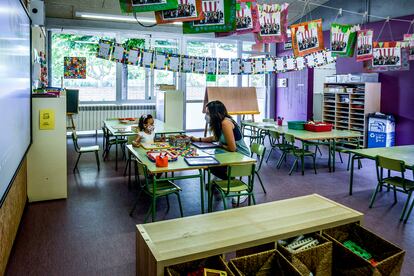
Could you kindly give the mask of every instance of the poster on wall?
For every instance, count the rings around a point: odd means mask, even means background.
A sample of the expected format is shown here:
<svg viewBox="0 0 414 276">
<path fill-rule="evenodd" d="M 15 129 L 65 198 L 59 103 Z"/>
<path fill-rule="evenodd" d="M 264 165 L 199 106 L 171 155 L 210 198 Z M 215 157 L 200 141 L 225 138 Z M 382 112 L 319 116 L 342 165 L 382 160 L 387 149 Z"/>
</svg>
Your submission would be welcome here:
<svg viewBox="0 0 414 276">
<path fill-rule="evenodd" d="M 218 61 L 218 74 L 221 75 L 226 75 L 230 74 L 230 66 L 229 59 L 223 58 L 219 58 Z"/>
<path fill-rule="evenodd" d="M 157 11 L 166 10 L 177 9 L 178 5 L 178 4 L 177 0 L 119 0 L 122 13 L 144 12 Z"/>
<path fill-rule="evenodd" d="M 113 49 L 111 59 L 113 61 L 121 63 L 125 63 L 126 61 L 127 51 L 124 46 L 123 44 L 116 43 L 113 45 Z"/>
<path fill-rule="evenodd" d="M 315 52 L 324 50 L 323 36 L 322 27 L 322 19 L 317 19 L 319 20 L 315 20 L 297 24 L 291 26 L 292 41 L 292 45 L 295 57 L 308 55 Z"/>
<path fill-rule="evenodd" d="M 414 34 L 404 34 L 404 41 L 408 42 L 407 43 L 406 47 L 408 48 L 409 60 L 414 60 Z"/>
<path fill-rule="evenodd" d="M 288 3 L 281 4 L 264 4 L 258 5 L 258 9 L 260 29 L 257 33 L 255 37 L 257 43 L 269 43 L 286 42 L 288 38 L 287 33 L 287 25 Z"/>
<path fill-rule="evenodd" d="M 373 56 L 373 49 L 372 45 L 373 41 L 373 30 L 371 29 L 366 29 L 362 30 L 357 31 L 357 43 L 356 60 L 360 62 L 361 61 L 372 60 Z"/>
<path fill-rule="evenodd" d="M 67 79 L 86 79 L 86 57 L 64 57 L 64 78 Z"/>
<path fill-rule="evenodd" d="M 200 20 L 196 20 L 191 22 L 183 22 L 183 34 L 197 33 L 220 32 L 230 32 L 235 30 L 236 26 L 235 14 L 235 10 L 236 0 L 202 0 L 202 9 L 204 18 Z"/>
<path fill-rule="evenodd" d="M 100 39 L 98 45 L 98 51 L 97 58 L 100 58 L 110 60 L 111 52 L 112 54 L 113 43 L 112 41 L 104 40 Z"/>
<path fill-rule="evenodd" d="M 204 18 L 204 15 L 202 11 L 202 0 L 178 0 L 178 7 L 175 9 L 160 11 L 155 12 L 155 15 L 157 24 L 166 24 L 176 22 L 184 22 L 189 21 L 200 20 Z"/>
<path fill-rule="evenodd" d="M 334 56 L 351 57 L 353 56 L 354 52 L 356 37 L 356 32 L 359 27 L 354 25 L 342 24 L 333 23 L 331 26 L 331 31 L 330 35 L 331 35 L 330 41 L 331 47 L 331 51 Z"/>
</svg>

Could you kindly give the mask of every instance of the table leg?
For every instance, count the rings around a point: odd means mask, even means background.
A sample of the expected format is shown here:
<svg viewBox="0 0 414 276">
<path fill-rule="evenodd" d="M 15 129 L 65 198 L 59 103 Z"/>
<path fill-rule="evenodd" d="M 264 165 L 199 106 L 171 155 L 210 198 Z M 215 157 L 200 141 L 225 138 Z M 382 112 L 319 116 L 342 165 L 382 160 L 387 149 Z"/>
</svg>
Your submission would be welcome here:
<svg viewBox="0 0 414 276">
<path fill-rule="evenodd" d="M 127 163 L 129 163 L 128 172 L 128 187 L 130 190 L 131 186 L 131 174 L 132 160 L 132 156 L 130 151 L 128 149 L 128 156 L 129 154 L 128 158 L 129 162 Z"/>
<path fill-rule="evenodd" d="M 331 142 L 329 139 L 328 150 L 328 164 L 329 172 L 333 171 L 330 169 L 332 168 L 331 159 L 332 155 L 331 151 L 332 149 Z"/>
<path fill-rule="evenodd" d="M 116 151 L 115 166 L 115 170 L 119 169 L 118 168 L 118 136 L 115 136 L 115 143 Z"/>
<path fill-rule="evenodd" d="M 151 210 L 152 218 L 152 222 L 155 222 L 156 218 L 156 198 L 157 182 L 157 178 L 155 174 L 153 177 L 153 190 L 152 201 Z"/>
<path fill-rule="evenodd" d="M 200 191 L 201 207 L 201 213 L 204 214 L 204 182 L 203 173 L 202 169 L 199 169 L 200 185 Z"/>
<path fill-rule="evenodd" d="M 354 163 L 356 155 L 354 154 L 351 159 L 351 163 L 350 180 L 349 191 L 349 195 L 352 195 L 353 185 L 353 181 L 354 167 Z"/>
<path fill-rule="evenodd" d="M 208 183 L 207 181 L 208 189 L 208 212 L 211 212 L 212 210 L 212 204 L 211 199 L 210 201 L 212 190 L 211 192 L 211 187 L 210 183 L 211 179 L 211 174 L 209 169 L 208 172 Z"/>
<path fill-rule="evenodd" d="M 335 165 L 336 160 L 335 162 L 336 156 L 336 141 L 335 139 L 331 139 L 333 140 L 332 146 L 333 144 L 333 147 L 332 152 L 333 150 L 332 163 L 333 161 L 332 168 L 333 172 L 335 172 L 336 163 Z"/>
</svg>

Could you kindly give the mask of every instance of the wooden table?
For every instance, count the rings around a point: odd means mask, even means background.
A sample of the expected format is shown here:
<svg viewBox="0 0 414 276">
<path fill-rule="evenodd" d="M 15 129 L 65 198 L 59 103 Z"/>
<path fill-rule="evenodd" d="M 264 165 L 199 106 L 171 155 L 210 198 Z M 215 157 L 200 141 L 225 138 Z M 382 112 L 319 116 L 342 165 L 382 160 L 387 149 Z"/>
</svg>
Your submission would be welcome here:
<svg viewBox="0 0 414 276">
<path fill-rule="evenodd" d="M 208 166 L 204 165 L 200 166 L 190 166 L 185 162 L 184 158 L 180 156 L 177 161 L 169 162 L 168 167 L 157 167 L 154 162 L 150 161 L 146 154 L 148 151 L 140 147 L 136 148 L 129 144 L 127 147 L 130 153 L 142 162 L 147 167 L 148 171 L 155 175 L 156 174 L 173 173 L 183 171 L 187 171 L 198 170 L 198 174 L 173 175 L 170 177 L 158 178 L 154 177 L 153 181 L 155 185 L 156 182 L 166 180 L 180 180 L 192 178 L 199 178 L 200 180 L 201 213 L 204 213 L 204 189 L 203 170 L 213 166 Z M 221 163 L 215 166 L 225 166 L 245 164 L 252 164 L 256 163 L 256 159 L 251 158 L 237 152 L 230 152 L 226 151 L 223 153 L 217 154 L 213 156 Z M 152 209 L 152 219 L 155 220 L 156 214 L 156 210 Z M 201 150 L 197 150 L 199 155 L 208 155 Z M 211 191 L 209 188 L 209 193 L 207 199 L 209 198 Z M 208 206 L 208 210 L 211 210 L 211 206 Z M 155 206 L 154 202 L 153 206 Z"/>
<path fill-rule="evenodd" d="M 315 194 L 305 196 L 213 213 L 153 223 L 137 225 L 137 275 L 143 276 L 164 275 L 164 268 L 171 265 L 177 264 L 260 245 L 295 236 L 355 222 L 362 222 L 363 214 L 319 195 Z"/>
<path fill-rule="evenodd" d="M 297 139 L 302 141 L 306 141 L 329 140 L 329 146 L 332 150 L 335 153 L 336 147 L 336 140 L 338 139 L 357 138 L 362 137 L 360 133 L 355 131 L 341 130 L 334 129 L 328 132 L 313 132 L 305 130 L 297 130 L 289 129 L 288 126 L 279 126 L 274 122 L 245 122 L 244 125 L 250 126 L 258 129 L 262 131 L 272 131 L 277 132 L 282 135 L 287 134 L 293 135 Z M 332 170 L 335 171 L 335 155 L 333 153 L 332 160 Z M 329 154 L 329 167 L 331 170 L 331 157 Z M 302 148 L 304 145 L 302 142 Z"/>
<path fill-rule="evenodd" d="M 111 120 L 104 120 L 104 124 L 115 138 L 116 139 L 115 148 L 116 146 L 115 168 L 117 171 L 118 167 L 118 145 L 117 141 L 120 137 L 127 136 L 133 136 L 137 134 L 131 130 L 133 126 L 138 126 L 137 122 L 127 123 L 129 124 L 122 123 L 117 119 L 113 119 Z M 157 119 L 154 119 L 154 124 L 155 128 L 154 130 L 155 134 L 163 135 L 170 134 L 181 134 L 186 132 L 181 129 L 174 128 Z"/>
<path fill-rule="evenodd" d="M 361 149 L 349 150 L 353 155 L 351 161 L 350 186 L 349 184 L 349 194 L 352 195 L 353 184 L 354 164 L 354 160 L 360 158 L 366 158 L 370 159 L 375 160 L 378 155 L 388 158 L 400 160 L 405 162 L 406 168 L 414 170 L 414 145 L 409 145 L 405 146 L 401 146 L 378 148 L 373 148 Z"/>
</svg>

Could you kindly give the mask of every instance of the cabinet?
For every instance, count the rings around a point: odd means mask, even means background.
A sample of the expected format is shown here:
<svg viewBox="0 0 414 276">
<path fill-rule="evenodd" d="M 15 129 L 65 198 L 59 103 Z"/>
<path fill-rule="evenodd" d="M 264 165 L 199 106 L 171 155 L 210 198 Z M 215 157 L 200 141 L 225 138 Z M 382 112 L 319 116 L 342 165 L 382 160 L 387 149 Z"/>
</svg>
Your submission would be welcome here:
<svg viewBox="0 0 414 276">
<path fill-rule="evenodd" d="M 66 130 L 66 97 L 60 97 L 58 98 L 32 98 L 32 144 L 28 153 L 27 160 L 27 189 L 28 197 L 30 202 L 67 198 L 67 153 Z M 41 130 L 39 126 L 40 118 L 40 111 L 43 109 L 50 109 L 54 111 L 55 124 L 54 129 L 48 130 Z"/>
<path fill-rule="evenodd" d="M 379 83 L 324 83 L 323 104 L 323 121 L 329 123 L 333 124 L 334 128 L 341 130 L 346 130 L 357 131 L 361 133 L 361 146 L 366 147 L 367 121 L 367 116 L 369 113 L 380 112 L 381 84 Z"/>
<path fill-rule="evenodd" d="M 183 121 L 184 115 L 184 95 L 182 91 L 174 90 L 163 90 L 162 87 L 157 91 L 156 110 L 156 118 L 162 121 L 166 124 L 177 129 L 184 129 L 184 125 Z"/>
</svg>

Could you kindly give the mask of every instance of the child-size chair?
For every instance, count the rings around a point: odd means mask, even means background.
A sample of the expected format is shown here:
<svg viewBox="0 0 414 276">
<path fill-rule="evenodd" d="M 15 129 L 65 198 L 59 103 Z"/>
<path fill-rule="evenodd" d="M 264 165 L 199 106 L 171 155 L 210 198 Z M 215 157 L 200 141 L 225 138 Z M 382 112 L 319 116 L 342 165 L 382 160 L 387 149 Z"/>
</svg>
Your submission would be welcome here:
<svg viewBox="0 0 414 276">
<path fill-rule="evenodd" d="M 99 153 L 99 145 L 98 145 L 79 147 L 78 143 L 78 139 L 77 134 L 75 130 L 73 130 L 72 133 L 72 138 L 75 150 L 78 154 L 78 157 L 74 168 L 73 170 L 74 172 L 77 168 L 78 163 L 82 154 L 85 153 L 95 153 L 98 170 L 99 171 L 100 170 Z"/>
</svg>

